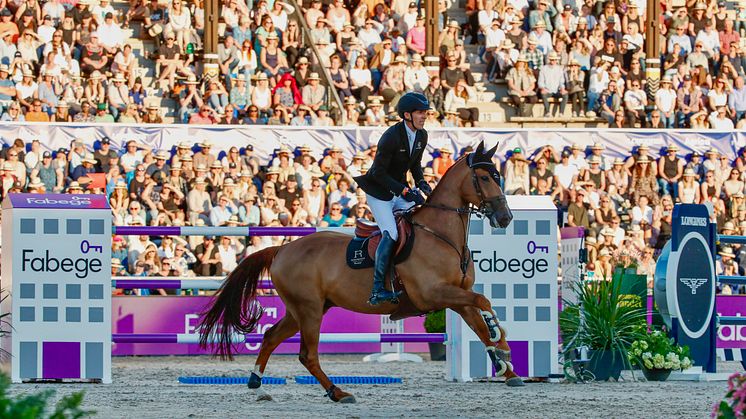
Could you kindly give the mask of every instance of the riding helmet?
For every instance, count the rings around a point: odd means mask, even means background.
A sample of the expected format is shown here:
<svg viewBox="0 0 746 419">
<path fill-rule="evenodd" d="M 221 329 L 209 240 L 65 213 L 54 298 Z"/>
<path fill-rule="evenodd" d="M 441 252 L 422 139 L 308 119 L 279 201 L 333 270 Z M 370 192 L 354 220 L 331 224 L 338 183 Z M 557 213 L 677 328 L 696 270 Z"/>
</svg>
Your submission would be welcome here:
<svg viewBox="0 0 746 419">
<path fill-rule="evenodd" d="M 430 104 L 427 98 L 423 94 L 414 92 L 408 92 L 401 97 L 397 105 L 397 111 L 399 116 L 403 119 L 405 112 L 426 111 L 430 108 Z"/>
</svg>

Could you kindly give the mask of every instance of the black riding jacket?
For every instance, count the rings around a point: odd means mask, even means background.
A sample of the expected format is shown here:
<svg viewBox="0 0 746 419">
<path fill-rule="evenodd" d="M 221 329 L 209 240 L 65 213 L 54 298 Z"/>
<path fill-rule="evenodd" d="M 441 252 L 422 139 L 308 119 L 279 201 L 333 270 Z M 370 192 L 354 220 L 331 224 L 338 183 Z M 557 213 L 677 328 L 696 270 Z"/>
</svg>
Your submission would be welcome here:
<svg viewBox="0 0 746 419">
<path fill-rule="evenodd" d="M 427 143 L 427 132 L 423 130 L 417 130 L 413 147 L 415 151 L 410 154 L 409 143 L 406 131 L 405 122 L 402 121 L 388 128 L 384 133 L 379 141 L 377 151 L 372 166 L 366 174 L 354 178 L 357 183 L 365 192 L 378 199 L 387 201 L 401 194 L 406 185 L 406 172 L 410 171 L 416 184 L 424 180 L 421 162 Z"/>
</svg>

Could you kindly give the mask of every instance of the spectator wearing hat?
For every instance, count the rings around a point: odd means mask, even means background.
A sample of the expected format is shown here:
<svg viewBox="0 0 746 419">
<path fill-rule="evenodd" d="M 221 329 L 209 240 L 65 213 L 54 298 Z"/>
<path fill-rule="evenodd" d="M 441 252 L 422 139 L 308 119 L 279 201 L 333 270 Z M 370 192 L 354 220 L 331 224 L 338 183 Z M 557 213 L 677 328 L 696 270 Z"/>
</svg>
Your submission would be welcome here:
<svg viewBox="0 0 746 419">
<path fill-rule="evenodd" d="M 516 147 L 512 152 L 510 158 L 506 161 L 504 170 L 505 180 L 504 190 L 506 194 L 517 195 L 527 195 L 530 190 L 530 174 L 528 161 L 523 156 L 523 151 L 520 147 Z"/>
<path fill-rule="evenodd" d="M 584 200 L 587 193 L 583 188 L 577 187 L 569 190 L 569 194 L 571 201 L 567 209 L 567 225 L 574 227 L 583 227 L 587 230 L 590 226 L 588 211 L 585 205 Z"/>
<path fill-rule="evenodd" d="M 537 50 L 545 54 L 546 54 L 553 50 L 553 43 L 551 33 L 547 29 L 547 25 L 544 21 L 540 21 L 532 28 L 533 30 L 529 33 L 529 38 L 533 38 L 535 41 L 537 46 Z"/>
<path fill-rule="evenodd" d="M 530 115 L 530 106 L 538 102 L 535 90 L 536 80 L 533 73 L 528 66 L 528 60 L 525 55 L 521 55 L 516 62 L 516 65 L 508 71 L 506 78 L 508 89 L 508 93 L 513 105 L 516 107 L 520 116 L 525 116 Z M 529 107 L 527 113 L 524 101 Z"/>
<path fill-rule="evenodd" d="M 488 80 L 494 81 L 505 76 L 509 70 L 515 66 L 520 54 L 514 43 L 509 39 L 505 39 L 496 51 L 494 55 L 494 59 L 492 69 L 488 68 L 488 75 L 487 73 Z"/>
<path fill-rule="evenodd" d="M 675 121 L 675 112 L 677 101 L 677 93 L 672 88 L 672 79 L 668 76 L 663 76 L 660 87 L 655 95 L 655 109 L 659 112 L 661 120 L 663 124 L 663 128 L 673 128 Z M 653 128 L 657 128 L 657 124 L 653 124 Z"/>
<path fill-rule="evenodd" d="M 103 17 L 103 21 L 99 25 L 97 29 L 100 39 L 101 44 L 104 48 L 108 55 L 112 56 L 116 54 L 121 47 L 123 42 L 123 36 L 121 28 L 115 21 L 113 12 L 106 12 Z"/>
<path fill-rule="evenodd" d="M 247 84 L 246 76 L 242 73 L 236 76 L 235 84 L 230 91 L 229 102 L 236 110 L 235 114 L 242 113 L 248 106 L 251 102 L 251 88 L 249 84 Z"/>
<path fill-rule="evenodd" d="M 159 47 L 156 54 L 157 57 L 156 64 L 157 83 L 167 82 L 169 91 L 175 87 L 175 79 L 178 68 L 183 67 L 182 53 L 180 48 L 175 42 L 175 35 L 172 33 L 166 33 L 165 38 L 166 42 Z"/>
<path fill-rule="evenodd" d="M 565 75 L 569 100 L 572 104 L 572 117 L 578 116 L 582 117 L 585 116 L 584 108 L 585 88 L 585 72 L 580 69 L 580 64 L 576 59 L 571 59 L 568 64 L 568 68 Z"/>
<path fill-rule="evenodd" d="M 429 83 L 430 77 L 427 70 L 423 65 L 423 60 L 420 54 L 413 54 L 411 62 L 411 66 L 409 66 L 405 69 L 404 80 L 404 84 L 407 91 L 415 91 L 420 93 L 424 92 Z"/>
<path fill-rule="evenodd" d="M 129 95 L 129 87 L 125 84 L 126 80 L 122 73 L 116 73 L 112 79 L 110 84 L 107 89 L 107 94 L 108 108 L 112 116 L 116 120 L 118 120 L 120 113 L 125 111 L 130 100 Z"/>
<path fill-rule="evenodd" d="M 406 36 L 406 46 L 408 51 L 419 54 L 425 54 L 425 17 L 421 15 L 416 17 L 415 26 L 407 31 Z"/>
<path fill-rule="evenodd" d="M 384 101 L 388 102 L 389 114 L 395 108 L 401 95 L 405 93 L 405 86 L 404 82 L 405 74 L 405 70 L 407 67 L 407 60 L 405 55 L 399 55 L 394 60 L 386 69 L 383 74 L 382 80 L 380 86 L 380 93 L 383 97 Z"/>
<path fill-rule="evenodd" d="M 318 110 L 319 107 L 323 105 L 326 98 L 326 89 L 320 85 L 320 76 L 316 73 L 311 73 L 308 79 L 308 84 L 302 88 L 302 99 L 304 104 L 314 111 Z"/>
<path fill-rule="evenodd" d="M 439 155 L 433 159 L 432 164 L 433 175 L 439 180 L 445 173 L 455 162 L 453 158 L 453 149 L 449 146 L 443 146 L 438 149 Z"/>
<path fill-rule="evenodd" d="M 163 119 L 160 113 L 160 107 L 154 103 L 150 103 L 146 108 L 146 114 L 142 118 L 142 123 L 157 124 L 163 124 Z"/>
<path fill-rule="evenodd" d="M 187 87 L 179 92 L 179 111 L 178 113 L 180 122 L 187 122 L 190 116 L 198 112 L 204 104 L 202 97 L 202 95 L 196 87 L 199 83 L 194 75 L 190 75 L 183 83 Z"/>
<path fill-rule="evenodd" d="M 22 73 L 22 79 L 20 83 L 15 83 L 15 89 L 17 102 L 21 105 L 27 108 L 31 108 L 33 100 L 37 95 L 39 85 L 36 82 L 34 73 L 29 69 L 24 69 Z M 7 100 L 11 100 L 9 95 L 3 95 L 3 85 L 10 85 L 8 84 L 13 81 L 9 78 L 2 79 L 2 71 L 0 68 L 0 97 L 8 96 Z"/>
<path fill-rule="evenodd" d="M 655 176 L 656 172 L 652 167 L 650 159 L 646 156 L 640 156 L 637 160 L 632 172 L 632 180 L 630 186 L 630 190 L 632 193 L 633 202 L 638 203 L 641 197 L 646 197 L 646 202 L 658 203 L 658 184 Z"/>
<path fill-rule="evenodd" d="M 94 118 L 94 122 L 108 123 L 113 124 L 114 122 L 114 116 L 111 114 L 109 112 L 108 106 L 103 102 L 96 105 L 96 117 Z"/>
<path fill-rule="evenodd" d="M 33 167 L 30 173 L 30 177 L 33 178 L 39 179 L 47 192 L 55 192 L 61 190 L 64 175 L 59 168 L 55 168 L 52 164 L 52 154 L 48 151 L 42 152 L 42 157 L 38 163 Z"/>
<path fill-rule="evenodd" d="M 92 154 L 88 153 L 82 160 L 81 164 L 74 168 L 71 174 L 71 178 L 76 181 L 81 185 L 87 185 L 92 182 L 93 182 L 93 178 L 87 175 L 96 172 L 95 167 L 96 161 Z"/>
<path fill-rule="evenodd" d="M 556 10 L 549 0 L 539 0 L 536 10 L 532 10 L 529 14 L 529 27 L 534 29 L 543 23 L 545 29 L 549 32 L 553 32 L 552 19 L 558 14 Z"/>
<path fill-rule="evenodd" d="M 170 168 L 167 162 L 169 161 L 170 155 L 167 151 L 161 150 L 156 153 L 154 162 L 147 166 L 146 171 L 146 176 L 151 177 L 157 172 L 161 172 L 162 176 L 165 177 L 169 176 Z"/>
<path fill-rule="evenodd" d="M 117 152 L 111 149 L 111 140 L 109 137 L 105 137 L 100 140 L 98 150 L 93 152 L 93 158 L 96 159 L 96 167 L 99 172 L 103 173 L 107 173 L 111 165 L 111 160 L 118 157 Z"/>
<path fill-rule="evenodd" d="M 550 107 L 551 105 L 549 99 L 554 98 L 561 99 L 560 108 L 560 115 L 564 114 L 568 99 L 568 92 L 566 88 L 566 81 L 564 71 L 559 64 L 559 57 L 557 53 L 553 51 L 548 54 L 549 64 L 541 67 L 538 80 L 538 85 L 544 104 L 544 117 L 551 117 Z"/>
</svg>

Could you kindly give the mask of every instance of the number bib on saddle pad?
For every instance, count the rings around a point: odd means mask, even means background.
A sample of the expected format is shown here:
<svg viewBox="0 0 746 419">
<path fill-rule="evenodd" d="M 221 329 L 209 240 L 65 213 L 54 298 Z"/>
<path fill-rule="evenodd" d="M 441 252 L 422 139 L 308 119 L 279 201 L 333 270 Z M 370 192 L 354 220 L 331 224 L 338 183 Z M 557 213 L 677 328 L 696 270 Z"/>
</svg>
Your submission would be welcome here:
<svg viewBox="0 0 746 419">
<path fill-rule="evenodd" d="M 372 268 L 374 264 L 376 250 L 381 238 L 381 233 L 377 225 L 363 220 L 357 220 L 355 232 L 355 236 L 348 245 L 346 253 L 346 260 L 349 267 L 353 269 L 359 269 Z M 393 260 L 394 264 L 398 264 L 406 260 L 410 254 L 414 243 L 414 230 L 411 223 L 403 217 L 397 215 L 397 220 L 398 238 Z"/>
</svg>

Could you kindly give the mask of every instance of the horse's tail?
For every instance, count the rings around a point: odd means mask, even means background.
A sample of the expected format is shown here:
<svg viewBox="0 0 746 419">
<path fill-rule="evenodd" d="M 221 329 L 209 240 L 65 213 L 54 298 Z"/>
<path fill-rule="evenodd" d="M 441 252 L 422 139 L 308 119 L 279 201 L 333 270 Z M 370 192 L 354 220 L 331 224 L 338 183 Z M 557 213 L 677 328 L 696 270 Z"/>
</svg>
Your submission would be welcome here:
<svg viewBox="0 0 746 419">
<path fill-rule="evenodd" d="M 232 359 L 234 333 L 247 334 L 253 331 L 263 313 L 263 309 L 256 299 L 256 290 L 263 273 L 268 271 L 280 247 L 274 246 L 256 252 L 247 257 L 230 273 L 221 286 L 212 302 L 212 306 L 206 311 L 201 314 L 201 320 L 198 328 L 200 335 L 200 347 L 204 349 L 209 347 L 222 359 Z"/>
</svg>

